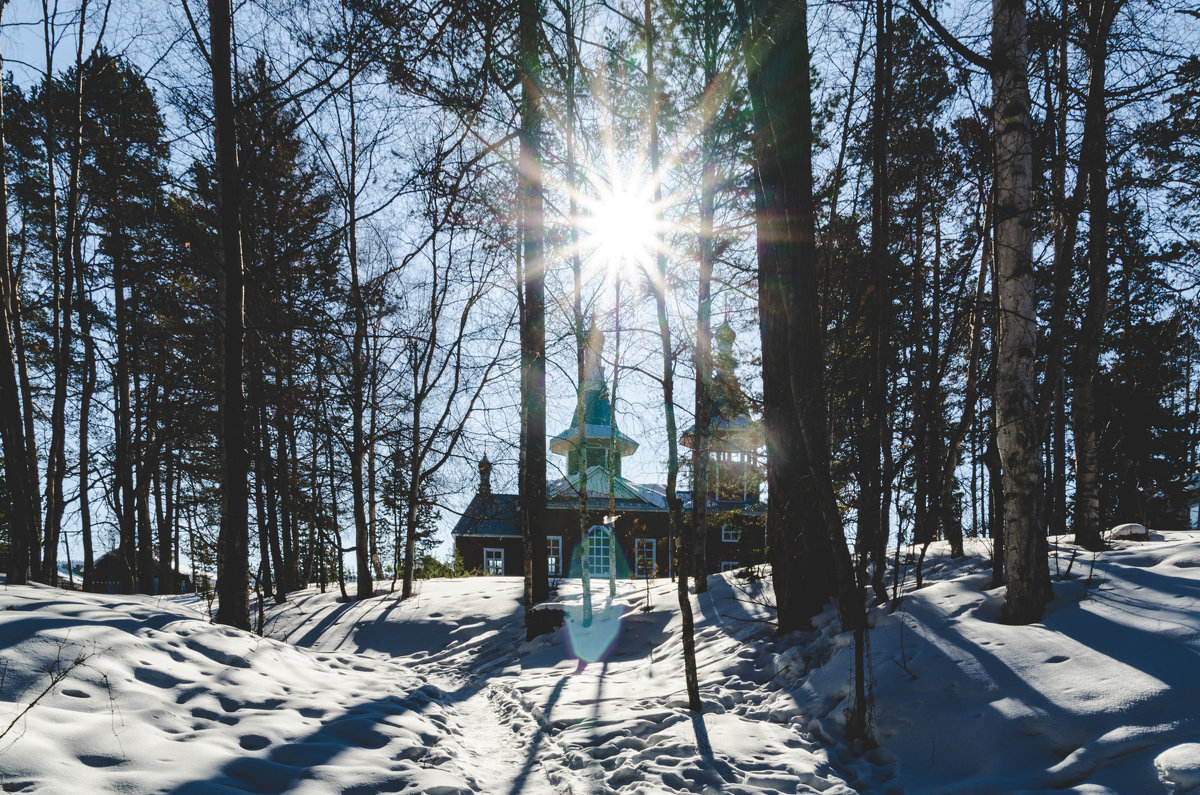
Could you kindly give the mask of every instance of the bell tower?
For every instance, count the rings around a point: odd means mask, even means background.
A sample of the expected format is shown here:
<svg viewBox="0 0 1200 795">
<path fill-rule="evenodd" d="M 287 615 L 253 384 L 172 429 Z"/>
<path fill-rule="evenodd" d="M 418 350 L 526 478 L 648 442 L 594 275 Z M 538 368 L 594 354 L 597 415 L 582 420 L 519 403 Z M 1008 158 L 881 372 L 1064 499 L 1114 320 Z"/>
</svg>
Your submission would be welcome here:
<svg viewBox="0 0 1200 795">
<path fill-rule="evenodd" d="M 586 455 L 587 468 L 600 466 L 620 477 L 622 457 L 635 453 L 639 444 L 619 431 L 603 373 L 601 358 L 605 337 L 592 321 L 584 354 L 584 379 L 579 388 L 583 401 L 584 412 L 583 445 L 582 450 Z M 580 419 L 577 415 L 569 428 L 550 439 L 550 451 L 567 457 L 567 475 L 575 475 L 579 473 L 582 458 L 580 446 Z"/>
</svg>

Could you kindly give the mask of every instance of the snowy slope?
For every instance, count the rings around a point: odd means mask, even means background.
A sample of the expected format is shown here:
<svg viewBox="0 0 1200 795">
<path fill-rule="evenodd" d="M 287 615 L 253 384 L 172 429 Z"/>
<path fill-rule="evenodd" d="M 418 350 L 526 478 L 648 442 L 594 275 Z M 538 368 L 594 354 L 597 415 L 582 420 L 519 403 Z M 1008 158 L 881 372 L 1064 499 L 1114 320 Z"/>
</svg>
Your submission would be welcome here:
<svg viewBox="0 0 1200 795">
<path fill-rule="evenodd" d="M 300 592 L 268 611 L 267 639 L 213 626 L 195 601 L 85 595 L 29 586 L 0 589 L 0 655 L 7 664 L 0 686 L 0 730 L 16 721 L 0 742 L 0 781 L 8 792 L 642 792 L 992 792 L 1051 791 L 1141 793 L 1200 790 L 1200 538 L 1164 532 L 1148 542 L 1123 542 L 1097 558 L 1077 556 L 1043 622 L 1027 628 L 997 623 L 1003 591 L 991 591 L 985 558 L 950 561 L 935 544 L 926 561 L 928 587 L 905 595 L 899 611 L 874 610 L 869 641 L 877 750 L 850 747 L 840 728 L 850 691 L 852 648 L 830 612 L 819 631 L 780 639 L 772 635 L 769 586 L 716 576 L 710 593 L 694 598 L 704 715 L 692 717 L 684 707 L 678 611 L 672 582 L 621 582 L 610 600 L 605 580 L 594 583 L 596 619 L 584 629 L 578 582 L 565 585 L 558 596 L 570 614 L 566 629 L 523 644 L 519 579 L 429 580 L 405 603 L 385 594 L 364 603 L 339 603 L 333 593 Z M 49 683 L 48 668 L 65 669 L 80 655 L 86 658 L 30 708 Z M 1065 572 L 1072 547 L 1059 544 L 1058 571 Z"/>
<path fill-rule="evenodd" d="M 1073 552 L 1077 553 L 1068 578 L 1055 580 L 1055 598 L 1039 625 L 1015 627 L 998 623 L 1004 591 L 987 590 L 991 573 L 963 574 L 931 585 L 905 599 L 901 612 L 878 619 L 872 638 L 879 739 L 903 761 L 902 783 L 910 792 L 1005 792 L 1043 790 L 1132 793 L 1164 792 L 1166 783 L 1186 792 L 1200 781 L 1200 703 L 1200 538 L 1188 533 L 1154 533 L 1150 542 L 1117 541 L 1114 549 L 1095 556 L 1066 544 L 1058 544 L 1058 571 L 1065 572 Z"/>
<path fill-rule="evenodd" d="M 378 659 L 367 664 L 351 655 L 316 654 L 278 642 L 211 625 L 193 611 L 149 598 L 84 595 L 39 587 L 12 587 L 0 592 L 0 647 L 8 669 L 0 696 L 0 731 L 18 718 L 0 744 L 0 777 L 5 791 L 58 793 L 377 792 L 459 792 L 467 788 L 466 775 L 436 744 L 445 735 L 446 711 L 402 666 Z M 23 716 L 17 716 L 46 689 L 48 669 L 64 670 L 79 660 L 57 687 Z"/>
</svg>

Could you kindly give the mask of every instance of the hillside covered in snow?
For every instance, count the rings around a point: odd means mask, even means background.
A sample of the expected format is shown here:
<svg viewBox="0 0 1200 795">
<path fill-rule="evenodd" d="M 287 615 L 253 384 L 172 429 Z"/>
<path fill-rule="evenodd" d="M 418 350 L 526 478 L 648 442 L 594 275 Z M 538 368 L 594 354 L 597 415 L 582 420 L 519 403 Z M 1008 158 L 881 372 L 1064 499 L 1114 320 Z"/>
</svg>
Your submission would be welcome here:
<svg viewBox="0 0 1200 795">
<path fill-rule="evenodd" d="M 0 781 L 5 791 L 31 793 L 719 792 L 1102 793 L 1188 792 L 1200 785 L 1200 538 L 1185 533 L 1155 533 L 1148 542 L 1123 541 L 1093 559 L 1067 545 L 1057 544 L 1056 597 L 1042 622 L 1025 628 L 997 623 L 1003 594 L 992 590 L 984 545 L 963 560 L 951 560 L 935 545 L 926 561 L 926 588 L 906 594 L 897 609 L 875 608 L 868 640 L 876 749 L 846 743 L 841 726 L 852 679 L 850 642 L 830 610 L 814 633 L 774 636 L 769 581 L 732 573 L 713 578 L 711 591 L 694 598 L 703 716 L 687 712 L 675 588 L 667 581 L 621 581 L 612 599 L 604 581 L 595 583 L 596 620 L 582 627 L 578 583 L 568 582 L 558 592 L 569 619 L 560 631 L 524 644 L 518 578 L 427 580 L 409 601 L 382 594 L 365 602 L 338 602 L 335 592 L 301 591 L 267 611 L 263 637 L 212 625 L 204 604 L 193 599 L 79 594 L 35 586 L 0 589 Z"/>
</svg>

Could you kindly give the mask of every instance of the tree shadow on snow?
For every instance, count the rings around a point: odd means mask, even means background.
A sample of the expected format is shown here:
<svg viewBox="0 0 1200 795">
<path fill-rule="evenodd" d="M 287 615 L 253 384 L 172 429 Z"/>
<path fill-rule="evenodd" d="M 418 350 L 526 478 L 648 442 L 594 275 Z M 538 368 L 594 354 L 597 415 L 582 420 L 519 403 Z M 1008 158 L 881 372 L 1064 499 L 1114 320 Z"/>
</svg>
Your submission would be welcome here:
<svg viewBox="0 0 1200 795">
<path fill-rule="evenodd" d="M 397 741 L 406 744 L 379 755 L 380 763 L 362 774 L 361 783 L 343 791 L 367 793 L 398 791 L 412 783 L 414 763 L 424 757 L 440 735 L 427 732 L 420 733 L 394 718 L 407 713 L 422 713 L 430 703 L 443 700 L 441 690 L 426 685 L 403 697 L 391 696 L 361 703 L 332 718 L 324 719 L 308 736 L 272 745 L 268 738 L 255 734 L 243 734 L 238 740 L 244 754 L 228 762 L 212 776 L 182 784 L 170 791 L 171 795 L 197 795 L 225 792 L 283 793 L 303 780 L 319 779 L 315 769 L 330 762 L 342 752 L 354 749 L 380 750 Z"/>
<path fill-rule="evenodd" d="M 413 786 L 420 770 L 439 768 L 440 763 L 428 764 L 422 758 L 443 739 L 453 734 L 441 717 L 430 717 L 436 731 L 421 731 L 397 717 L 405 714 L 423 714 L 432 703 L 446 708 L 465 701 L 480 693 L 487 686 L 486 677 L 451 692 L 426 683 L 404 696 L 392 695 L 359 703 L 332 717 L 319 716 L 321 721 L 307 736 L 276 742 L 260 735 L 247 733 L 238 738 L 244 755 L 227 762 L 213 775 L 176 786 L 168 795 L 209 795 L 213 793 L 284 793 L 304 780 L 321 780 L 318 768 L 329 763 L 342 752 L 353 750 L 377 751 L 378 764 L 362 772 L 359 782 L 345 788 L 344 782 L 329 783 L 330 788 L 357 795 L 405 790 Z M 557 682 L 539 716 L 534 716 L 540 727 L 531 741 L 524 769 L 514 782 L 513 793 L 521 791 L 537 760 L 540 743 L 553 730 L 548 718 L 566 683 L 565 675 Z M 346 767 L 338 765 L 343 775 Z"/>
<path fill-rule="evenodd" d="M 307 649 L 312 647 L 341 617 L 355 606 L 355 602 L 347 602 L 337 606 L 331 610 L 307 632 L 306 632 L 294 644 Z"/>
<path fill-rule="evenodd" d="M 495 632 L 501 632 L 512 627 L 524 615 L 520 598 L 514 599 L 512 609 L 497 619 L 482 615 L 464 616 L 455 621 L 443 621 L 420 618 L 407 619 L 393 614 L 396 610 L 402 610 L 408 602 L 396 597 L 382 610 L 357 617 L 347 634 L 352 633 L 353 652 L 360 654 L 376 653 L 396 657 L 415 657 L 421 654 L 420 661 L 424 662 L 436 659 L 453 644 L 455 653 L 461 651 L 467 646 L 484 642 Z M 335 607 L 299 639 L 293 642 L 298 646 L 311 648 L 355 605 L 373 606 L 371 602 L 353 602 Z"/>
<path fill-rule="evenodd" d="M 754 632 L 756 628 L 765 634 L 775 631 L 774 609 L 765 600 L 766 579 L 750 582 L 730 581 L 719 575 L 710 575 L 708 579 L 708 590 L 696 597 L 701 614 L 710 626 L 715 627 L 731 637 L 745 638 L 748 632 Z M 765 618 L 760 612 L 751 609 L 752 604 L 761 606 L 769 612 Z"/>
<path fill-rule="evenodd" d="M 559 679 L 552 690 L 546 702 L 541 709 L 541 715 L 538 721 L 539 729 L 530 741 L 525 762 L 520 772 L 514 781 L 508 795 L 520 795 L 524 790 L 536 762 L 542 741 L 551 730 L 550 715 L 562 692 L 568 679 L 564 676 Z"/>
<path fill-rule="evenodd" d="M 716 773 L 724 783 L 733 783 L 738 781 L 738 776 L 731 766 L 725 761 L 716 759 L 713 751 L 704 720 L 704 714 L 692 712 L 690 716 L 696 738 L 697 746 L 702 768 Z M 715 782 L 718 786 L 722 782 Z"/>
<path fill-rule="evenodd" d="M 1127 624 L 1074 603 L 1047 614 L 1044 624 L 1012 629 L 1045 635 L 1034 643 L 1048 650 L 1042 663 L 1013 668 L 1002 643 L 990 636 L 970 637 L 935 611 L 910 602 L 908 620 L 921 624 L 904 644 L 915 670 L 936 678 L 940 664 L 921 658 L 930 653 L 950 663 L 964 679 L 990 696 L 988 707 L 1000 711 L 1005 723 L 1013 725 L 1012 742 L 1020 742 L 1020 736 L 1041 738 L 1039 742 L 1023 746 L 1023 753 L 1045 754 L 1040 760 L 1029 758 L 1022 772 L 1010 771 L 1007 786 L 1061 785 L 1056 776 L 1070 782 L 1071 765 L 1054 772 L 1067 755 L 1085 746 L 1095 746 L 1101 758 L 1091 761 L 1081 756 L 1080 769 L 1091 775 L 1091 768 L 1114 756 L 1142 750 L 1145 742 L 1136 730 L 1125 739 L 1105 736 L 1116 724 L 1147 728 L 1175 723 L 1170 735 L 1193 736 L 1200 719 L 1180 719 L 1179 703 L 1194 703 L 1200 692 L 1194 672 L 1200 664 L 1200 653 L 1175 638 L 1137 626 L 1133 611 L 1140 601 L 1125 594 L 1105 593 L 1093 596 L 1098 602 L 1111 601 L 1120 615 L 1134 620 Z M 1053 668 L 1069 662 L 1073 650 L 1082 648 L 1107 658 L 1120 666 L 1099 665 L 1059 692 L 1069 668 L 1059 675 Z M 1100 717 L 1095 711 L 1093 691 L 1127 691 L 1123 708 Z M 958 744 L 971 748 L 975 731 L 985 731 L 990 722 L 952 721 Z M 1164 601 L 1175 585 L 1157 581 L 1154 594 Z M 1147 589 L 1160 574 L 1142 571 L 1138 574 Z M 933 687 L 941 694 L 957 685 L 940 678 Z M 939 765 L 963 765 L 962 759 L 939 757 Z M 1147 787 L 1154 783 L 1153 767 L 1147 762 Z M 914 682 L 913 697 L 930 686 Z M 1145 605 L 1148 610 L 1156 603 L 1147 598 Z M 980 771 L 966 764 L 972 774 Z M 1149 746 L 1161 744 L 1161 737 Z"/>
</svg>

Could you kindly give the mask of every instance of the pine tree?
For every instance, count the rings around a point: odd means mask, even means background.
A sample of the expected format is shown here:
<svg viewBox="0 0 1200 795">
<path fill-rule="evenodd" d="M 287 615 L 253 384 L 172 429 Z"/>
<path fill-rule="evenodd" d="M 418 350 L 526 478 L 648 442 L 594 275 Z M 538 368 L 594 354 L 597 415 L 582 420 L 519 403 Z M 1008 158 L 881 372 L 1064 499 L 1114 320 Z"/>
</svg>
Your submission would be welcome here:
<svg viewBox="0 0 1200 795">
<path fill-rule="evenodd" d="M 221 475 L 221 525 L 217 551 L 219 612 L 217 622 L 249 630 L 248 489 L 249 460 L 245 449 L 243 372 L 244 310 L 244 274 L 242 250 L 242 188 L 239 173 L 233 81 L 232 6 L 219 0 L 209 0 L 209 49 L 212 71 L 214 132 L 221 286 L 223 329 L 221 348 L 223 363 L 220 385 L 222 470 Z"/>
<path fill-rule="evenodd" d="M 150 336 L 144 306 L 161 271 L 160 224 L 165 201 L 162 186 L 166 181 L 167 145 L 163 139 L 164 127 L 156 102 L 141 73 L 127 61 L 101 50 L 84 64 L 84 124 L 81 132 L 84 153 L 79 182 L 90 206 L 96 208 L 91 226 L 112 277 L 115 309 L 114 328 L 116 353 L 113 380 L 116 409 L 114 477 L 119 534 L 122 589 L 133 588 L 136 575 L 137 589 L 151 594 L 154 576 L 147 500 L 149 495 L 149 471 L 154 468 L 155 419 L 138 386 L 153 380 L 144 366 L 166 367 L 166 360 L 143 344 Z"/>
</svg>

